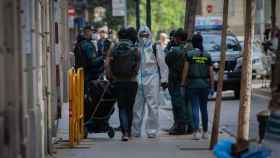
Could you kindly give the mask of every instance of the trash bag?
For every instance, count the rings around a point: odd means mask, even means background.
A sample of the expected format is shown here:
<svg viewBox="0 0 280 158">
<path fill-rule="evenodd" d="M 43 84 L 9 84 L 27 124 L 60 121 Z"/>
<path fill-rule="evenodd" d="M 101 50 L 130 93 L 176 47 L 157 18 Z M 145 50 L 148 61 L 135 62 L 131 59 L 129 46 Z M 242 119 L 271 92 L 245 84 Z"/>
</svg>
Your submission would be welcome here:
<svg viewBox="0 0 280 158">
<path fill-rule="evenodd" d="M 219 158 L 234 158 L 236 157 L 231 154 L 232 145 L 235 144 L 235 141 L 231 139 L 222 139 L 224 140 L 220 140 L 214 148 L 213 152 L 216 157 Z M 262 146 L 258 146 L 254 144 L 251 144 L 248 151 L 244 153 L 239 157 L 242 158 L 268 158 L 271 154 L 270 150 Z"/>
<path fill-rule="evenodd" d="M 224 139 L 220 140 L 217 144 L 218 145 L 215 145 L 213 152 L 216 157 L 219 158 L 234 158 L 231 154 L 231 149 L 232 145 L 236 142 L 234 140 L 230 139 Z"/>
</svg>

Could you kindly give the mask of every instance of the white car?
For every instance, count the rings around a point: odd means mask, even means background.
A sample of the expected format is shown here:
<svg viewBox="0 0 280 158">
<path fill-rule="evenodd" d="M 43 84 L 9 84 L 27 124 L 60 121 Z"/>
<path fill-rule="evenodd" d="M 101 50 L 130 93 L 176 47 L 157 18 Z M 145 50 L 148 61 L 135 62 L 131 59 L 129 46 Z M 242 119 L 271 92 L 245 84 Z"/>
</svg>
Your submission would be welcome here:
<svg viewBox="0 0 280 158">
<path fill-rule="evenodd" d="M 266 55 L 265 55 L 261 46 L 258 42 L 254 41 L 252 47 L 253 52 L 252 57 L 252 77 L 255 78 L 259 78 L 268 74 L 269 70 L 269 66 Z M 237 60 L 237 65 L 240 66 L 242 65 L 242 57 Z M 244 42 L 242 41 L 240 41 L 240 44 L 244 52 Z"/>
</svg>

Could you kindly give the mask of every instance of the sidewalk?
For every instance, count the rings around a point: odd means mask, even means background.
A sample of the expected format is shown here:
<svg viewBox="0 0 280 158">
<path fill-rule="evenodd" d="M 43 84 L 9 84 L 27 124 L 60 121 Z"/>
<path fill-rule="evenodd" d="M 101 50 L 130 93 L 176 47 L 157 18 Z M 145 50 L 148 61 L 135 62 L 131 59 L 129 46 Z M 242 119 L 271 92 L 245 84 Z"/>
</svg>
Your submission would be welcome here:
<svg viewBox="0 0 280 158">
<path fill-rule="evenodd" d="M 252 88 L 253 94 L 266 97 L 269 98 L 271 98 L 271 88 L 270 90 L 269 85 L 270 81 L 266 81 L 264 84 L 263 82 L 258 80 L 254 80 L 252 83 Z"/>
<path fill-rule="evenodd" d="M 266 97 L 271 98 L 271 89 L 269 88 L 254 88 L 253 91 L 254 94 L 259 95 Z"/>
<path fill-rule="evenodd" d="M 214 158 L 212 152 L 208 150 L 209 141 L 207 140 L 194 141 L 190 135 L 180 136 L 170 136 L 166 133 L 162 131 L 160 133 L 160 137 L 157 139 L 146 139 L 145 137 L 137 139 L 134 139 L 128 142 L 120 142 L 120 134 L 118 131 L 114 139 L 109 139 L 107 134 L 93 134 L 89 135 L 89 139 L 81 141 L 81 144 L 76 147 L 71 149 L 67 144 L 66 140 L 68 139 L 68 111 L 67 109 L 69 105 L 65 104 L 63 110 L 64 108 L 63 118 L 59 126 L 58 137 L 63 138 L 61 139 L 65 140 L 55 145 L 57 150 L 56 158 L 112 158 L 110 157 L 117 158 L 187 158 Z M 171 115 L 172 117 L 171 111 L 167 111 L 162 109 L 160 111 L 160 121 L 161 129 L 165 129 L 170 127 L 172 123 Z M 112 127 L 118 127 L 119 124 L 117 114 L 117 110 L 112 117 L 111 122 Z M 225 134 L 222 134 L 222 137 L 229 137 Z"/>
</svg>

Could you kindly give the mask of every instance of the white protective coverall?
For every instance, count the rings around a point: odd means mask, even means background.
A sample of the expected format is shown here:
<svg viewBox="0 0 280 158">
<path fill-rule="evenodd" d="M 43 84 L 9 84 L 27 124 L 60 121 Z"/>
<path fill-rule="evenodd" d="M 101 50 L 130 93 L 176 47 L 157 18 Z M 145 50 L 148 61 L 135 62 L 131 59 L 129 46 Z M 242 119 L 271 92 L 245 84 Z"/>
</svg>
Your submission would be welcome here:
<svg viewBox="0 0 280 158">
<path fill-rule="evenodd" d="M 160 83 L 167 82 L 167 78 L 168 70 L 163 57 L 162 58 L 159 52 L 156 56 L 153 52 L 152 35 L 148 27 L 141 27 L 138 34 L 139 38 L 139 49 L 141 53 L 141 62 L 139 71 L 137 79 L 139 84 L 134 107 L 133 120 L 132 130 L 132 134 L 137 137 L 141 137 L 141 131 L 144 118 L 146 110 L 147 114 L 146 131 L 147 136 L 151 138 L 157 136 L 159 127 L 159 99 Z M 148 39 L 144 41 L 140 36 L 139 37 L 140 32 L 145 32 L 149 34 Z M 162 77 L 160 82 L 160 80 L 159 70 Z M 160 68 L 158 71 L 158 65 Z"/>
<path fill-rule="evenodd" d="M 168 67 L 165 62 L 166 52 L 165 54 L 165 49 L 167 45 L 167 43 L 166 43 L 162 45 L 161 45 L 160 41 L 157 43 L 156 44 L 157 54 L 159 59 L 157 60 L 161 61 L 165 61 L 164 62 L 160 68 L 161 69 L 161 73 L 164 78 L 164 76 L 168 76 Z M 160 102 L 160 106 L 166 106 L 171 105 L 171 98 L 169 92 L 167 88 L 166 89 L 160 88 L 160 94 L 159 98 Z M 161 79 L 161 83 L 166 82 L 162 79 Z M 167 78 L 169 77 L 165 77 Z"/>
</svg>

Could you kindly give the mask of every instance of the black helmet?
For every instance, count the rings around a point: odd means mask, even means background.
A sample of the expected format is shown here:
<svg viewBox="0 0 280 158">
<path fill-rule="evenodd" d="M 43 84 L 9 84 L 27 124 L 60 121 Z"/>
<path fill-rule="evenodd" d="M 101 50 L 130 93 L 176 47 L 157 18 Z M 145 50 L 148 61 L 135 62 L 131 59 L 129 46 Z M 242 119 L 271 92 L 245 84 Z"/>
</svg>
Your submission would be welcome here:
<svg viewBox="0 0 280 158">
<path fill-rule="evenodd" d="M 182 28 L 180 28 L 176 30 L 174 37 L 176 37 L 180 38 L 181 41 L 187 41 L 188 36 L 187 32 Z"/>
<path fill-rule="evenodd" d="M 170 39 L 171 38 L 176 36 L 175 35 L 176 30 L 172 30 L 169 34 Z"/>
<path fill-rule="evenodd" d="M 83 28 L 84 32 L 85 30 L 89 30 L 94 31 L 94 28 L 90 25 L 88 25 Z"/>
<path fill-rule="evenodd" d="M 136 43 L 138 41 L 137 30 L 133 27 L 129 27 L 128 26 L 127 31 L 129 37 L 129 41 L 130 40 L 134 43 Z"/>
<path fill-rule="evenodd" d="M 203 51 L 203 38 L 201 34 L 194 34 L 192 38 L 192 44 L 194 48 L 197 48 Z"/>
<path fill-rule="evenodd" d="M 121 39 L 128 39 L 128 35 L 129 37 L 127 29 L 123 27 L 124 28 L 121 28 L 118 32 L 118 38 Z"/>
</svg>

